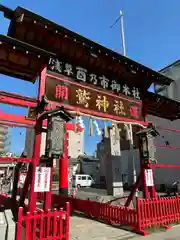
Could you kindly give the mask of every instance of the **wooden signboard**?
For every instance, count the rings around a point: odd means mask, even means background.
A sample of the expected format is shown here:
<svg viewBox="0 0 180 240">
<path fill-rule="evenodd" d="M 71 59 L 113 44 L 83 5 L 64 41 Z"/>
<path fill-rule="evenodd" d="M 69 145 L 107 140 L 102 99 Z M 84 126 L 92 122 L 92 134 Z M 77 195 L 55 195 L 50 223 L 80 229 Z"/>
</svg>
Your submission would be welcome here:
<svg viewBox="0 0 180 240">
<path fill-rule="evenodd" d="M 94 88 L 102 88 L 102 90 L 107 90 L 113 93 L 120 94 L 131 98 L 140 100 L 141 96 L 140 89 L 134 86 L 130 86 L 126 83 L 122 83 L 122 79 L 118 79 L 118 77 L 113 78 L 112 73 L 110 78 L 108 78 L 103 73 L 99 74 L 98 75 L 97 70 L 93 70 L 93 72 L 88 69 L 86 69 L 81 66 L 76 66 L 58 59 L 54 59 L 50 58 L 49 63 L 47 67 L 48 71 L 51 71 L 52 74 L 59 75 L 63 75 L 71 79 L 81 83 L 83 85 L 88 85 L 93 87 Z"/>
<path fill-rule="evenodd" d="M 75 110 L 97 116 L 119 120 L 130 120 L 138 122 L 143 122 L 142 111 L 142 103 L 140 100 L 129 98 L 123 95 L 119 94 L 117 95 L 113 94 L 109 91 L 100 89 L 100 88 L 88 86 L 69 79 L 64 77 L 60 75 L 58 76 L 47 74 L 45 91 L 46 97 L 49 101 L 54 102 L 57 106 L 62 105 L 66 107 L 66 109 Z"/>
</svg>

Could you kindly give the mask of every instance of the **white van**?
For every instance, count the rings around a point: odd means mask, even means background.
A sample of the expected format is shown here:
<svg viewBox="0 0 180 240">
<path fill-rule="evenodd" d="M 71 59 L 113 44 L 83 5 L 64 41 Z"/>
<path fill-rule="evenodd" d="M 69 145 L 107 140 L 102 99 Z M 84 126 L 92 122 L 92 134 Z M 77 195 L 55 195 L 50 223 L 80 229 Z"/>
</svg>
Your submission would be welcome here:
<svg viewBox="0 0 180 240">
<path fill-rule="evenodd" d="M 76 188 L 87 187 L 91 187 L 95 182 L 91 176 L 90 175 L 80 174 L 76 174 L 78 175 L 73 175 L 72 180 L 72 187 L 78 187 Z"/>
</svg>

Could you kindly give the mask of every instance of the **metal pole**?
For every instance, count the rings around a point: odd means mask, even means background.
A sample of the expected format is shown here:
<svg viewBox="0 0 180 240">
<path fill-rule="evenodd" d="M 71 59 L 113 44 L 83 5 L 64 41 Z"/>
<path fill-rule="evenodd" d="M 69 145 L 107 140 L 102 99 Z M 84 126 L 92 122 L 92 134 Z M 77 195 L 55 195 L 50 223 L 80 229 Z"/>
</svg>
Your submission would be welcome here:
<svg viewBox="0 0 180 240">
<path fill-rule="evenodd" d="M 123 13 L 120 9 L 120 21 L 121 27 L 120 25 L 121 29 L 121 33 L 122 43 L 122 47 L 123 55 L 126 56 L 126 52 L 125 41 L 124 28 Z"/>
<path fill-rule="evenodd" d="M 132 124 L 129 124 L 130 139 L 130 150 L 131 156 L 129 157 L 132 157 L 132 161 L 133 167 L 132 165 L 133 169 L 133 185 L 136 181 L 136 170 L 135 166 L 134 153 L 134 146 L 133 135 Z"/>
<path fill-rule="evenodd" d="M 130 152 L 131 156 L 129 157 L 132 157 L 133 171 L 133 183 L 137 182 L 136 181 L 136 171 L 135 167 L 134 154 L 134 146 L 133 135 L 132 124 L 129 124 L 129 129 L 128 129 L 130 137 Z M 124 29 L 123 13 L 120 9 L 120 23 L 121 33 L 122 43 L 122 47 L 123 55 L 126 56 L 125 38 Z"/>
<path fill-rule="evenodd" d="M 130 135 L 129 139 L 130 145 L 130 152 L 132 156 L 133 160 L 132 158 L 133 176 L 133 183 L 137 182 L 136 181 L 136 172 L 135 167 L 134 156 L 133 152 L 134 150 L 133 133 L 132 128 L 132 124 L 129 124 L 129 125 L 127 130 L 129 135 Z M 123 13 L 120 9 L 120 15 L 116 20 L 110 27 L 111 28 L 112 28 L 120 21 L 121 34 L 122 46 L 122 52 L 125 57 L 126 55 L 125 39 L 124 28 Z"/>
</svg>

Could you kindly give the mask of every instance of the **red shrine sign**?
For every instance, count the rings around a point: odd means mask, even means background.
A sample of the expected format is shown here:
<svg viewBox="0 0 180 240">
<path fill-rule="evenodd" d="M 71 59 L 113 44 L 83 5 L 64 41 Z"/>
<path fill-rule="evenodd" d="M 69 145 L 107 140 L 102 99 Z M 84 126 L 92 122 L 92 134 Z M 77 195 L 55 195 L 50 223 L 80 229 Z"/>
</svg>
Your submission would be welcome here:
<svg viewBox="0 0 180 240">
<path fill-rule="evenodd" d="M 89 108 L 95 115 L 105 117 L 108 115 L 114 116 L 114 119 L 123 118 L 127 118 L 129 119 L 143 121 L 142 110 L 142 105 L 141 101 L 125 97 L 125 96 L 121 95 L 115 96 L 117 95 L 112 94 L 107 91 L 83 85 L 63 77 L 52 76 L 48 74 L 46 78 L 46 86 L 45 91 L 46 97 L 49 101 L 63 104 L 67 108 L 72 109 L 73 106 L 80 111 L 87 112 Z"/>
<path fill-rule="evenodd" d="M 110 119 L 120 121 L 136 121 L 144 123 L 144 120 L 142 110 L 142 102 L 140 99 L 140 93 L 138 88 L 134 87 L 130 87 L 125 83 L 119 83 L 114 80 L 109 80 L 106 76 L 93 73 L 89 73 L 88 70 L 81 67 L 76 67 L 69 64 L 56 59 L 50 59 L 46 76 L 45 93 L 46 99 L 55 105 L 63 105 L 66 109 L 74 111 Z"/>
</svg>

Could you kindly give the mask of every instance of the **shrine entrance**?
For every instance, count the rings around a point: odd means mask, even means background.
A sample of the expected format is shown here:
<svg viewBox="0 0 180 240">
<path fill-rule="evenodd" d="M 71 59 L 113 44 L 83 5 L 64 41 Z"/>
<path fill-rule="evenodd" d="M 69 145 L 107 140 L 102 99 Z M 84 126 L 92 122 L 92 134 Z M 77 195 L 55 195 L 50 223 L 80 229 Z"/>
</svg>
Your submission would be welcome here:
<svg viewBox="0 0 180 240">
<path fill-rule="evenodd" d="M 149 92 L 149 87 L 154 83 L 161 85 L 169 85 L 172 80 L 130 59 L 125 57 L 43 18 L 25 9 L 19 7 L 13 11 L 0 5 L 0 9 L 11 22 L 7 36 L 0 36 L 0 51 L 2 58 L 0 69 L 1 73 L 29 81 L 33 83 L 38 76 L 40 79 L 37 99 L 31 99 L 27 97 L 5 92 L 1 94 L 0 101 L 8 104 L 29 107 L 29 117 L 6 115 L 0 112 L 0 120 L 30 125 L 35 129 L 35 140 L 32 158 L 6 159 L 8 161 L 17 161 L 14 179 L 13 193 L 11 200 L 16 207 L 17 185 L 21 162 L 30 162 L 28 172 L 18 204 L 18 213 L 18 225 L 17 240 L 21 239 L 21 232 L 24 221 L 26 226 L 26 239 L 36 239 L 36 232 L 40 239 L 69 239 L 69 204 L 73 212 L 82 212 L 89 217 L 100 219 L 109 224 L 117 223 L 123 225 L 129 225 L 138 232 L 145 234 L 145 227 L 151 226 L 152 219 L 147 217 L 145 223 L 141 211 L 146 204 L 140 199 L 136 198 L 136 208 L 129 208 L 129 204 L 134 197 L 139 183 L 142 182 L 143 197 L 152 205 L 151 199 L 157 198 L 153 181 L 147 181 L 148 174 L 153 179 L 152 162 L 149 155 L 148 142 L 148 135 L 155 137 L 157 133 L 154 126 L 148 126 L 147 114 L 168 118 L 172 120 L 179 118 L 179 103 Z M 78 118 L 82 120 L 84 116 L 88 118 L 88 134 L 93 135 L 93 123 L 98 134 L 102 134 L 104 143 L 103 156 L 107 189 L 111 195 L 123 195 L 121 164 L 123 160 L 121 152 L 122 140 L 128 141 L 129 149 L 132 153 L 128 161 L 129 170 L 133 173 L 133 188 L 124 206 L 110 206 L 109 204 L 77 199 L 68 196 L 68 192 L 69 126 L 67 122 L 73 121 L 73 132 L 79 132 Z M 52 171 L 54 158 L 59 161 L 59 196 L 52 193 Z M 134 160 L 133 155 L 134 143 L 136 132 L 139 137 L 140 163 L 140 173 L 136 176 L 134 172 Z M 42 133 L 46 135 L 45 155 L 40 156 Z M 43 212 L 36 208 L 36 199 L 43 201 Z M 29 213 L 22 214 L 27 196 L 29 196 L 28 209 Z M 42 180 L 41 175 L 46 175 L 46 189 L 41 187 Z M 126 133 L 126 139 L 121 138 L 123 129 Z M 55 204 L 59 210 L 50 210 Z M 103 130 L 99 126 L 99 122 L 103 123 Z M 163 224 L 163 214 L 161 214 L 162 220 L 159 225 Z M 31 235 L 33 227 L 37 230 Z M 137 127 L 134 134 L 133 126 Z M 167 107 L 170 111 L 167 117 Z M 66 210 L 61 209 L 66 206 Z"/>
<path fill-rule="evenodd" d="M 85 116 L 89 118 L 89 134 L 92 135 L 92 122 L 94 121 L 97 129 L 99 130 L 98 121 L 103 122 L 104 126 L 103 135 L 106 139 L 108 134 L 110 141 L 106 159 L 113 158 L 110 165 L 111 174 L 105 177 L 110 180 L 109 187 L 115 186 L 117 182 L 122 182 L 122 173 L 119 174 L 119 164 L 121 152 L 120 149 L 121 128 L 120 123 L 125 126 L 130 147 L 130 151 L 133 151 L 134 146 L 134 142 L 132 126 L 137 126 L 141 129 L 148 126 L 147 114 L 151 114 L 165 116 L 164 111 L 156 112 L 154 105 L 157 107 L 157 101 L 160 97 L 157 98 L 152 94 L 147 91 L 152 84 L 156 83 L 160 85 L 169 85 L 172 80 L 138 63 L 89 40 L 62 27 L 52 23 L 46 19 L 40 21 L 41 17 L 29 11 L 19 7 L 11 13 L 21 18 L 21 22 L 16 21 L 8 15 L 8 9 L 2 6 L 2 11 L 11 21 L 11 28 L 17 31 L 9 31 L 8 35 L 17 41 L 26 39 L 26 43 L 44 50 L 41 55 L 47 56 L 48 62 L 44 61 L 45 66 L 41 72 L 41 84 L 39 92 L 39 97 L 40 101 L 44 99 L 48 106 L 48 109 L 53 109 L 57 107 L 64 107 L 68 112 L 74 116 L 74 130 L 76 131 L 78 118 Z M 68 152 L 67 148 L 68 144 L 68 136 L 66 133 L 64 154 L 60 161 L 59 168 L 60 174 L 59 187 L 60 193 L 68 194 Z M 143 176 L 143 190 L 145 192 L 146 184 Z M 127 161 L 131 162 L 131 168 L 133 168 L 133 157 Z M 107 121 L 111 121 L 110 128 L 107 124 Z M 41 34 L 42 38 L 35 38 Z M 158 105 L 162 107 L 161 100 Z M 152 190 L 152 196 L 154 196 L 154 190 Z M 146 166 L 141 163 L 141 167 Z"/>
</svg>

